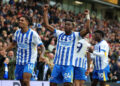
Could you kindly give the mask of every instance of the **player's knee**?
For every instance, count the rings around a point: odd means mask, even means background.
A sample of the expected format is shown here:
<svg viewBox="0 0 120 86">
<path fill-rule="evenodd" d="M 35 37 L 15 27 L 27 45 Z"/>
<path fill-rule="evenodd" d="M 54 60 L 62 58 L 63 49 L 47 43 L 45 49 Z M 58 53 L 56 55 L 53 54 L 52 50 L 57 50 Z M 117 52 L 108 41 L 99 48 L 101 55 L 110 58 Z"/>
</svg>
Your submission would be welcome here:
<svg viewBox="0 0 120 86">
<path fill-rule="evenodd" d="M 73 84 L 68 82 L 67 82 L 63 84 L 65 85 L 63 86 L 73 86 Z"/>
<path fill-rule="evenodd" d="M 84 86 L 84 82 L 80 82 L 80 86 Z"/>
<path fill-rule="evenodd" d="M 79 83 L 81 81 L 79 80 L 74 80 L 74 83 Z"/>
<path fill-rule="evenodd" d="M 23 79 L 24 84 L 25 83 L 29 83 L 29 79 Z"/>
<path fill-rule="evenodd" d="M 80 80 L 74 80 L 74 82 L 75 86 L 79 86 L 80 82 Z"/>
</svg>

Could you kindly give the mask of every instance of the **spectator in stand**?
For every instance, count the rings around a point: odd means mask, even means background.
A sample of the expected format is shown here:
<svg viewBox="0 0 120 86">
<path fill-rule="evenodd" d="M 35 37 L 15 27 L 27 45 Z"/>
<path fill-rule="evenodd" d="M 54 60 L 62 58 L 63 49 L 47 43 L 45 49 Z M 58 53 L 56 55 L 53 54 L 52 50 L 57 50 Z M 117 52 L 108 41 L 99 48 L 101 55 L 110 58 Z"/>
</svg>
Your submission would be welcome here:
<svg viewBox="0 0 120 86">
<path fill-rule="evenodd" d="M 49 60 L 49 64 L 51 68 L 52 70 L 54 65 L 53 63 L 54 55 L 56 55 L 50 52 L 47 52 L 47 55 L 45 56 L 47 56 Z"/>
<path fill-rule="evenodd" d="M 48 49 L 51 53 L 55 47 L 55 41 L 53 40 L 51 40 L 50 44 L 48 45 Z"/>
<path fill-rule="evenodd" d="M 50 60 L 53 60 L 54 58 L 54 54 L 53 53 L 49 53 L 48 56 Z"/>
<path fill-rule="evenodd" d="M 8 71 L 9 79 L 10 80 L 14 80 L 15 78 L 14 74 L 15 70 L 14 72 L 16 65 L 16 57 L 14 56 L 14 52 L 15 51 L 12 50 L 8 51 L 8 53 L 7 57 L 8 57 L 10 61 L 8 66 L 9 72 Z"/>
<path fill-rule="evenodd" d="M 11 50 L 9 51 L 7 56 L 10 60 L 11 61 L 16 59 L 14 55 L 14 51 Z"/>
<path fill-rule="evenodd" d="M 120 57 L 117 61 L 117 64 L 114 66 L 112 71 L 113 75 L 112 79 L 116 81 L 120 81 Z"/>
<path fill-rule="evenodd" d="M 6 53 L 4 49 L 2 48 L 0 51 L 0 80 L 6 79 L 4 77 L 5 70 L 5 66 L 4 63 L 6 59 Z"/>
<path fill-rule="evenodd" d="M 51 73 L 51 69 L 49 65 L 49 59 L 47 58 L 41 58 L 39 63 L 37 64 L 38 76 L 38 80 L 41 80 L 48 81 L 48 80 L 50 77 Z"/>
<path fill-rule="evenodd" d="M 6 40 L 3 44 L 3 48 L 5 48 L 9 45 L 8 44 Z"/>
<path fill-rule="evenodd" d="M 3 43 L 1 39 L 0 41 L 0 51 L 2 49 L 3 45 Z"/>
<path fill-rule="evenodd" d="M 3 78 L 7 80 L 8 80 L 9 76 L 8 63 L 9 65 L 9 58 L 6 58 L 4 62 L 4 66 L 3 64 L 4 69 L 4 73 Z"/>
</svg>

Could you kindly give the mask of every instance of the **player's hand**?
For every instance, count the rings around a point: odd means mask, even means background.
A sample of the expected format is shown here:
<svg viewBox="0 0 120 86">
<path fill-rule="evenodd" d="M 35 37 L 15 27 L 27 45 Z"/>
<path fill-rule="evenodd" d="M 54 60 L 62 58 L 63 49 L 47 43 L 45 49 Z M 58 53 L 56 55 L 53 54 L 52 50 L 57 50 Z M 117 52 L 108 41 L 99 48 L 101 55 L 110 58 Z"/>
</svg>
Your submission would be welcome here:
<svg viewBox="0 0 120 86">
<path fill-rule="evenodd" d="M 89 52 L 92 53 L 93 53 L 94 47 L 93 46 L 89 48 Z"/>
<path fill-rule="evenodd" d="M 44 11 L 48 11 L 49 5 L 47 4 L 45 4 L 43 8 Z"/>
<path fill-rule="evenodd" d="M 44 62 L 45 60 L 45 58 L 40 56 L 39 58 L 39 62 Z"/>
<path fill-rule="evenodd" d="M 88 15 L 89 14 L 89 10 L 87 8 L 84 12 L 85 15 Z"/>
<path fill-rule="evenodd" d="M 85 73 L 86 76 L 88 76 L 90 72 L 89 70 L 91 69 L 87 69 L 87 71 Z"/>
</svg>

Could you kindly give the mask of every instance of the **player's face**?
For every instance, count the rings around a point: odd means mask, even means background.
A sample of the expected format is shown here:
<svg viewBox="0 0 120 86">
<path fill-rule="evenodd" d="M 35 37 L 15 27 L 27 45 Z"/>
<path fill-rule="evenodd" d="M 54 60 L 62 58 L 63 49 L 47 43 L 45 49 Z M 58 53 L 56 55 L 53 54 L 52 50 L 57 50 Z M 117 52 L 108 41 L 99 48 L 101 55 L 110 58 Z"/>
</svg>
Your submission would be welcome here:
<svg viewBox="0 0 120 86">
<path fill-rule="evenodd" d="M 22 16 L 19 20 L 19 27 L 23 28 L 27 26 L 28 26 L 28 21 L 23 17 Z"/>
<path fill-rule="evenodd" d="M 98 33 L 94 33 L 93 38 L 95 41 L 99 42 L 101 38 L 101 35 Z"/>
<path fill-rule="evenodd" d="M 65 32 L 70 33 L 72 30 L 72 23 L 68 21 L 65 23 Z"/>
</svg>

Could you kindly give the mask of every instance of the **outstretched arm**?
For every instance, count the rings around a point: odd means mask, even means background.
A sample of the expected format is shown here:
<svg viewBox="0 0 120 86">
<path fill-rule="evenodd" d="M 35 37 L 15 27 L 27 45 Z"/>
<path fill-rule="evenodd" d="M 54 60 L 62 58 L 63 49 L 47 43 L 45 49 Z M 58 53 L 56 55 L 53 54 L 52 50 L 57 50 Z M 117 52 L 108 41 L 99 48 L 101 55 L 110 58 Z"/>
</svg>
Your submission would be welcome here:
<svg viewBox="0 0 120 86">
<path fill-rule="evenodd" d="M 40 61 L 40 58 L 44 58 L 45 49 L 44 45 L 40 45 L 40 49 L 37 50 L 40 50 L 41 53 L 39 59 Z"/>
<path fill-rule="evenodd" d="M 89 10 L 85 10 L 84 14 L 86 15 L 86 20 L 87 18 L 86 24 L 86 28 L 80 31 L 80 34 L 83 38 L 86 34 L 90 33 L 90 21 Z"/>
<path fill-rule="evenodd" d="M 13 42 L 4 50 L 8 51 L 15 47 L 17 44 L 18 43 Z"/>
<path fill-rule="evenodd" d="M 52 32 L 54 32 L 54 28 L 50 25 L 49 26 L 48 17 L 48 10 L 49 6 L 47 5 L 45 5 L 44 8 L 44 21 L 46 28 L 47 28 Z"/>
<path fill-rule="evenodd" d="M 89 50 L 89 52 L 93 53 L 95 55 L 102 57 L 106 57 L 107 54 L 106 51 L 101 49 L 100 52 L 98 52 L 93 49 L 93 47 L 90 47 Z"/>
</svg>

